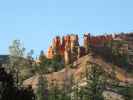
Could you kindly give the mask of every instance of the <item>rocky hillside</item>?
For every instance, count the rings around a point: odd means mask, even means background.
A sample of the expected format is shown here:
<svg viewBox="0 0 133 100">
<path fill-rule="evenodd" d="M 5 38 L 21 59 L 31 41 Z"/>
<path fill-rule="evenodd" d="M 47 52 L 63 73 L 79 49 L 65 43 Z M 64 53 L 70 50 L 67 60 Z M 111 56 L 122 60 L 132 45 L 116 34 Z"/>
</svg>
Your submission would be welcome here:
<svg viewBox="0 0 133 100">
<path fill-rule="evenodd" d="M 24 81 L 23 84 L 25 87 L 31 85 L 34 90 L 36 90 L 37 87 L 39 82 L 40 82 L 40 76 L 43 76 L 43 78 L 47 79 L 48 85 L 48 87 L 52 87 L 50 86 L 53 85 L 54 82 L 59 88 L 66 86 L 66 85 L 72 88 L 75 87 L 77 85 L 81 88 L 86 86 L 88 81 L 86 75 L 88 68 L 94 64 L 104 71 L 104 74 L 106 78 L 107 83 L 106 83 L 104 91 L 102 92 L 103 96 L 107 99 L 104 100 L 125 100 L 123 96 L 123 95 L 125 91 L 124 89 L 128 87 L 133 85 L 133 71 L 132 57 L 133 59 L 132 52 L 133 48 L 132 47 L 132 38 L 128 38 L 133 34 L 125 35 L 122 34 L 117 36 L 112 40 L 112 37 L 110 41 L 110 36 L 107 36 L 109 41 L 104 41 L 101 45 L 98 40 L 100 39 L 104 40 L 103 36 L 93 37 L 90 43 L 91 43 L 87 49 L 87 53 L 84 53 L 84 55 L 76 57 L 76 59 L 74 60 L 71 59 L 75 56 L 71 52 L 67 52 L 66 58 L 65 60 L 67 61 L 72 60 L 68 63 L 65 63 L 65 67 L 60 67 L 63 68 L 63 69 L 50 72 L 46 74 L 37 74 L 30 78 Z M 48 52 L 50 53 L 49 57 L 53 56 L 55 55 L 51 55 L 52 50 Z M 77 54 L 79 55 L 82 53 L 80 52 Z M 50 67 L 48 66 L 44 66 L 48 68 Z M 81 47 L 80 49 L 76 49 L 80 51 Z M 131 98 L 133 97 L 131 93 Z M 55 66 L 54 63 L 53 66 Z M 58 68 L 57 65 L 56 68 Z M 53 49 L 48 49 L 51 50 Z M 99 76 L 101 75 L 100 73 Z"/>
<path fill-rule="evenodd" d="M 118 66 L 113 65 L 113 64 L 105 62 L 102 58 L 98 56 L 94 56 L 93 54 L 88 54 L 90 55 L 87 55 L 79 59 L 73 63 L 73 67 L 75 68 L 70 68 L 69 64 L 68 66 L 67 66 L 63 69 L 57 72 L 54 72 L 46 75 L 47 78 L 49 83 L 53 81 L 53 80 L 57 82 L 58 85 L 59 83 L 59 85 L 63 84 L 67 77 L 68 80 L 72 78 L 73 75 L 74 80 L 77 80 L 83 84 L 85 82 L 83 82 L 85 75 L 86 68 L 86 64 L 88 61 L 92 63 L 95 63 L 101 66 L 101 68 L 103 68 L 108 74 L 108 75 L 112 76 L 112 72 L 114 74 L 115 72 L 115 78 L 119 81 L 123 82 L 124 83 L 131 83 L 129 84 L 133 83 L 133 79 L 132 75 L 129 74 L 123 69 Z M 24 81 L 24 86 L 31 85 L 32 85 L 33 88 L 37 88 L 36 87 L 38 83 L 38 76 L 40 75 L 34 75 L 34 76 Z M 113 69 L 114 67 L 115 66 L 115 70 Z"/>
</svg>

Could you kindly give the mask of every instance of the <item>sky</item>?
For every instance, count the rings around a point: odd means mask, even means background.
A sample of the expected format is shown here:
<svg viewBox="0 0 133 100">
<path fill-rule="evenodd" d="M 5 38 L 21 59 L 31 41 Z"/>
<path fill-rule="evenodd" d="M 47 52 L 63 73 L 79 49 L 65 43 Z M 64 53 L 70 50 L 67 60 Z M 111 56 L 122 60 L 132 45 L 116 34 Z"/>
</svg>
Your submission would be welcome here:
<svg viewBox="0 0 133 100">
<path fill-rule="evenodd" d="M 47 51 L 47 49 L 50 44 L 53 37 L 57 35 L 61 35 L 61 36 L 66 34 L 71 33 L 79 34 L 80 36 L 85 32 L 89 32 L 94 35 L 97 34 L 102 34 L 106 32 L 108 33 L 121 32 L 129 32 L 133 31 L 133 0 L 0 0 L 0 54 L 8 54 L 8 48 L 11 44 L 13 40 L 17 39 L 21 40 L 28 53 L 32 48 L 34 51 L 34 56 L 38 55 L 39 54 L 41 50 Z"/>
</svg>

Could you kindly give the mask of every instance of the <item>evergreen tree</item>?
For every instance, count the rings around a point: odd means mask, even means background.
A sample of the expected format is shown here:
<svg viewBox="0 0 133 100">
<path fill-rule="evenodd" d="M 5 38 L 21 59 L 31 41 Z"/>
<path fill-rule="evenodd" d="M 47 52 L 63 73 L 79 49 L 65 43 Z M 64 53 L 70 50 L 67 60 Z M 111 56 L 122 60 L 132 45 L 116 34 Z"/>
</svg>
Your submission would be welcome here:
<svg viewBox="0 0 133 100">
<path fill-rule="evenodd" d="M 133 84 L 129 84 L 131 85 L 122 86 L 118 86 L 118 85 L 113 87 L 113 89 L 117 90 L 118 94 L 121 94 L 124 98 L 126 100 L 133 100 Z"/>
<path fill-rule="evenodd" d="M 32 48 L 27 54 L 27 58 L 30 64 L 32 65 L 33 58 L 34 50 Z"/>
<path fill-rule="evenodd" d="M 43 49 L 40 53 L 39 58 L 40 62 L 43 63 L 43 61 L 47 60 L 46 59 L 46 57 L 43 51 Z"/>
<path fill-rule="evenodd" d="M 45 78 L 41 75 L 39 75 L 38 82 L 38 87 L 36 93 L 36 99 L 39 100 L 48 100 L 48 90 L 47 79 Z"/>
<path fill-rule="evenodd" d="M 40 54 L 39 58 L 40 62 L 39 68 L 40 67 L 45 73 L 54 72 L 55 72 L 63 68 L 64 68 L 64 64 L 62 59 L 61 56 L 62 55 L 56 55 L 52 58 L 54 59 L 47 59 L 43 51 L 41 51 Z"/>
<path fill-rule="evenodd" d="M 51 87 L 50 86 L 50 91 L 49 100 L 61 100 L 61 92 L 58 86 L 59 85 L 57 85 L 55 80 L 52 80 Z"/>
<path fill-rule="evenodd" d="M 35 74 L 36 70 L 36 66 L 35 61 L 33 57 L 34 51 L 32 48 L 27 54 L 27 59 L 26 57 L 27 63 L 26 61 L 27 64 L 25 68 L 24 67 L 25 71 L 25 79 L 26 79 L 33 76 Z"/>
<path fill-rule="evenodd" d="M 58 55 L 55 55 L 51 61 L 50 65 L 51 69 L 53 69 L 54 72 L 56 72 L 64 68 L 64 63 L 62 58 L 61 55 L 57 54 Z"/>
<path fill-rule="evenodd" d="M 39 62 L 40 60 L 39 66 L 36 67 L 39 67 L 38 73 L 39 71 L 40 70 L 45 74 L 49 72 L 49 69 L 50 65 L 49 67 L 50 61 L 50 60 L 46 58 L 46 57 L 43 51 L 41 51 L 39 57 Z"/>
<path fill-rule="evenodd" d="M 15 82 L 13 78 L 13 74 L 11 73 L 7 73 L 4 68 L 1 68 L 0 66 L 0 100 L 35 100 L 34 96 L 35 98 L 35 96 L 31 87 L 29 88 L 16 87 L 15 84 Z"/>
<path fill-rule="evenodd" d="M 87 63 L 86 72 L 86 77 L 87 85 L 84 87 L 80 89 L 80 93 L 84 92 L 82 93 L 85 95 L 81 97 L 85 99 L 83 100 L 103 100 L 103 98 L 102 94 L 105 88 L 105 83 L 106 83 L 104 72 L 100 66 L 96 64 L 92 63 L 87 62 L 89 63 Z"/>
<path fill-rule="evenodd" d="M 78 82 L 75 82 L 73 87 L 72 88 L 73 92 L 72 90 L 72 100 L 79 100 L 79 92 L 80 94 L 79 86 Z M 82 93 L 83 93 L 83 92 L 82 91 Z"/>
<path fill-rule="evenodd" d="M 9 46 L 10 60 L 9 61 L 10 65 L 9 63 L 10 68 L 9 69 L 14 73 L 16 73 L 15 77 L 14 77 L 18 84 L 22 84 L 21 83 L 23 79 L 22 73 L 23 71 L 22 70 L 26 65 L 27 64 L 25 59 L 24 58 L 25 53 L 25 49 L 22 44 L 20 40 L 14 40 L 11 46 Z"/>
</svg>

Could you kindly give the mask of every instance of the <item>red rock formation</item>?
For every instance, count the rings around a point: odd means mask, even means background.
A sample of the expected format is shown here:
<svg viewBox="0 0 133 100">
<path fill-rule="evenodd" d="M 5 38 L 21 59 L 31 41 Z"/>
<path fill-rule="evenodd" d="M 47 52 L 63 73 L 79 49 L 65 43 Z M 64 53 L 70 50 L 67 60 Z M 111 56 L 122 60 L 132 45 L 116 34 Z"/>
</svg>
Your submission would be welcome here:
<svg viewBox="0 0 133 100">
<path fill-rule="evenodd" d="M 115 37 L 114 37 L 111 35 L 104 35 L 96 36 L 92 36 L 88 33 L 85 33 L 83 39 L 83 46 L 79 46 L 79 40 L 78 35 L 73 35 L 75 34 L 63 36 L 62 39 L 58 36 L 56 36 L 53 40 L 52 45 L 53 46 L 48 49 L 47 57 L 50 59 L 51 59 L 57 54 L 61 55 L 62 57 L 63 60 L 64 58 L 65 63 L 68 64 L 87 54 L 89 53 L 89 46 L 99 47 L 104 46 L 105 43 L 110 41 L 114 40 L 114 39 L 119 37 L 120 38 L 124 38 L 124 39 L 126 38 L 122 35 L 115 35 Z"/>
<path fill-rule="evenodd" d="M 62 36 L 62 41 L 59 36 L 56 36 L 53 40 L 52 45 L 53 46 L 49 48 L 47 53 L 47 57 L 48 59 L 52 59 L 56 54 L 60 54 L 64 60 L 66 65 L 67 64 L 68 64 L 76 60 L 82 56 L 88 53 L 88 49 L 90 36 L 89 34 L 85 34 L 84 37 L 84 45 L 83 47 L 79 46 L 79 40 L 78 35 L 77 35 L 71 34 L 73 35 L 67 35 L 63 37 Z"/>
<path fill-rule="evenodd" d="M 59 36 L 56 36 L 53 40 L 52 46 L 55 54 L 56 54 L 60 53 L 61 45 L 61 41 Z"/>
<path fill-rule="evenodd" d="M 83 45 L 85 49 L 85 50 L 86 55 L 89 51 L 89 45 L 90 39 L 90 35 L 91 34 L 88 33 L 84 34 L 84 44 Z"/>
<path fill-rule="evenodd" d="M 62 37 L 62 41 L 59 36 L 58 36 L 54 38 L 52 44 L 52 48 L 51 46 L 48 50 L 47 56 L 49 59 L 53 59 L 51 58 L 54 57 L 54 55 L 59 54 L 61 55 L 67 65 L 68 64 L 70 63 L 72 58 L 71 54 L 76 46 L 79 46 L 78 35 L 69 35 Z M 75 55 L 78 56 L 78 54 Z"/>
<path fill-rule="evenodd" d="M 52 46 L 48 48 L 47 57 L 48 59 L 52 59 L 54 56 L 54 52 Z"/>
</svg>

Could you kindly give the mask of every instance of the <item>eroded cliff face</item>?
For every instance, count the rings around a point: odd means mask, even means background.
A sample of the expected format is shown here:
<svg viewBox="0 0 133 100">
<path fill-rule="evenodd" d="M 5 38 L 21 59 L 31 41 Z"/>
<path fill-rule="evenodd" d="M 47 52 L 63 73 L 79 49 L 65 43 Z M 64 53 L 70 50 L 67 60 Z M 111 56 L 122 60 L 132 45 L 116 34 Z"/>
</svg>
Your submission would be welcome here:
<svg viewBox="0 0 133 100">
<path fill-rule="evenodd" d="M 79 44 L 79 39 L 78 35 L 73 34 L 64 36 L 63 37 L 57 36 L 52 40 L 52 45 L 48 48 L 47 57 L 48 59 L 52 59 L 55 55 L 61 55 L 63 60 L 65 64 L 69 64 L 75 61 L 79 58 L 83 56 L 88 54 L 89 52 L 89 48 L 92 47 L 100 48 L 105 46 L 105 43 L 115 40 L 121 41 L 122 40 L 128 41 L 128 44 L 127 45 L 123 45 L 122 48 L 127 48 L 126 51 L 127 52 L 129 47 L 129 49 L 130 52 L 133 51 L 132 49 L 130 49 L 132 47 L 131 43 L 132 43 L 133 36 L 132 33 L 128 34 L 121 34 L 111 35 L 107 35 L 93 36 L 89 34 L 91 33 L 85 33 L 83 36 L 83 44 L 81 47 Z"/>
<path fill-rule="evenodd" d="M 84 35 L 84 45 L 82 46 L 79 45 L 79 39 L 78 35 L 73 34 L 64 36 L 61 38 L 58 36 L 57 36 L 53 39 L 52 46 L 51 45 L 48 49 L 47 56 L 47 58 L 52 59 L 55 55 L 59 54 L 57 55 L 61 55 L 64 60 L 65 65 L 66 64 L 69 64 L 73 62 L 79 58 L 79 57 L 83 56 L 89 52 L 88 48 L 89 46 L 89 34 Z"/>
</svg>

